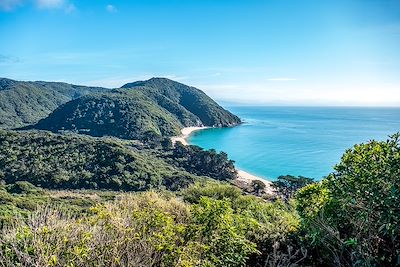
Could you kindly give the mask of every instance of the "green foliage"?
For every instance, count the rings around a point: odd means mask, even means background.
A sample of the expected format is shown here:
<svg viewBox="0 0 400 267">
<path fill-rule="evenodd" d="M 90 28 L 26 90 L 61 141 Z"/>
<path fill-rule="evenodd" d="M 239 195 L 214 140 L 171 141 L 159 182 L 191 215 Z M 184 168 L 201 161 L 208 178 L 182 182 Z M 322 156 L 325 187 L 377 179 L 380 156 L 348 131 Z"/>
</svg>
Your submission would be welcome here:
<svg viewBox="0 0 400 267">
<path fill-rule="evenodd" d="M 19 194 L 40 194 L 44 191 L 42 189 L 35 186 L 28 182 L 24 181 L 18 181 L 13 184 L 9 185 L 6 187 L 8 192 L 10 193 Z"/>
<path fill-rule="evenodd" d="M 95 206 L 87 216 L 77 218 L 66 213 L 47 208 L 38 210 L 26 221 L 20 221 L 12 227 L 3 229 L 0 238 L 0 262 L 6 266 L 30 266 L 32 262 L 39 266 L 243 266 L 246 259 L 255 251 L 255 244 L 246 239 L 244 230 L 245 226 L 240 216 L 234 214 L 228 202 L 204 198 L 196 206 L 191 206 L 176 199 L 150 192 L 140 194 L 130 195 L 122 195 L 120 199 L 110 203 Z"/>
<path fill-rule="evenodd" d="M 194 174 L 202 176 L 207 176 L 219 180 L 223 180 L 228 181 L 233 179 L 237 177 L 237 172 L 234 165 L 234 161 L 228 159 L 228 155 L 223 152 L 218 153 L 213 149 L 208 150 L 204 150 L 197 146 L 185 146 L 179 142 L 177 142 L 173 151 L 169 158 L 170 159 L 170 163 L 183 168 L 187 171 Z"/>
<path fill-rule="evenodd" d="M 0 262 L 5 266 L 30 266 L 33 262 L 39 266 L 202 266 L 254 266 L 253 262 L 271 253 L 274 243 L 283 241 L 298 228 L 298 220 L 294 212 L 281 202 L 267 203 L 255 197 L 241 195 L 239 190 L 231 185 L 212 182 L 213 183 L 197 184 L 181 193 L 185 199 L 191 202 L 194 196 L 199 197 L 192 204 L 184 201 L 168 192 L 161 193 L 149 192 L 131 194 L 119 193 L 113 201 L 107 201 L 95 192 L 85 191 L 74 192 L 68 191 L 52 191 L 41 194 L 49 199 L 24 218 L 14 215 L 14 221 L 0 231 Z M 82 200 L 82 212 L 72 213 L 73 200 Z M 88 205 L 83 205 L 84 200 L 96 200 Z M 25 194 L 13 194 L 16 199 Z"/>
<path fill-rule="evenodd" d="M 235 214 L 232 208 L 229 200 L 217 200 L 206 197 L 201 197 L 198 204 L 194 205 L 192 209 L 194 223 L 197 227 L 197 232 L 199 232 L 203 240 L 209 247 L 205 256 L 209 262 L 206 265 L 219 267 L 242 266 L 246 263 L 249 255 L 256 252 L 256 244 L 246 239 L 245 235 L 248 225 L 247 218 L 239 214 Z"/>
<path fill-rule="evenodd" d="M 316 218 L 321 210 L 331 199 L 329 194 L 329 190 L 326 187 L 326 181 L 321 181 L 323 182 L 314 183 L 304 187 L 297 192 L 296 197 L 296 207 L 301 217 L 305 220 L 312 220 Z"/>
<path fill-rule="evenodd" d="M 202 196 L 212 198 L 217 200 L 232 199 L 232 200 L 240 198 L 242 194 L 241 190 L 233 186 L 226 183 L 211 182 L 203 183 L 199 183 L 199 182 L 182 191 L 184 200 L 190 203 L 198 204 Z"/>
<path fill-rule="evenodd" d="M 307 178 L 302 176 L 297 177 L 290 175 L 286 175 L 284 176 L 279 176 L 276 181 L 272 181 L 272 186 L 273 186 L 280 197 L 287 201 L 292 198 L 297 191 L 303 187 L 309 184 L 313 183 L 313 181 L 311 178 Z"/>
<path fill-rule="evenodd" d="M 400 234 L 400 153 L 399 135 L 398 133 L 385 142 L 371 141 L 365 144 L 356 145 L 344 154 L 341 161 L 335 168 L 335 172 L 330 175 L 321 183 L 308 186 L 300 191 L 297 196 L 299 211 L 303 219 L 306 237 L 314 247 L 314 252 L 324 256 L 320 257 L 333 265 L 352 266 L 356 265 L 369 266 L 395 266 L 398 262 L 398 258 L 400 254 L 400 245 L 398 241 Z"/>
<path fill-rule="evenodd" d="M 16 81 L 8 79 L 0 78 L 0 128 L 16 128 L 35 123 L 49 115 L 55 109 L 62 104 L 86 94 L 91 93 L 108 91 L 109 89 L 94 87 L 79 86 L 56 82 L 26 82 Z"/>
<path fill-rule="evenodd" d="M 9 184 L 0 188 L 0 230 L 3 226 L 7 226 L 14 223 L 22 218 L 25 219 L 34 211 L 39 207 L 57 205 L 58 209 L 62 211 L 68 211 L 69 214 L 78 215 L 83 215 L 91 207 L 97 204 L 112 200 L 116 197 L 116 192 L 106 192 L 98 191 L 94 192 L 88 191 L 81 191 L 77 192 L 69 191 L 48 191 L 34 186 L 27 182 L 18 182 L 14 184 Z"/>
<path fill-rule="evenodd" d="M 112 136 L 125 139 L 138 139 L 146 141 L 154 140 L 161 141 L 163 136 L 180 135 L 180 129 L 185 126 L 228 126 L 240 123 L 240 119 L 224 109 L 199 90 L 167 79 L 155 78 L 148 81 L 130 84 L 121 89 L 107 93 L 85 96 L 67 103 L 58 108 L 47 118 L 42 120 L 37 124 L 28 128 L 48 130 L 55 132 L 64 131 L 69 131 L 96 136 Z"/>
<path fill-rule="evenodd" d="M 265 190 L 266 186 L 265 183 L 259 180 L 253 180 L 251 183 L 250 187 L 252 191 L 253 192 L 258 195 L 262 195 L 260 194 Z"/>
<path fill-rule="evenodd" d="M 198 125 L 199 123 L 208 126 L 217 126 L 215 127 L 232 126 L 236 125 L 241 122 L 239 118 L 220 106 L 203 92 L 196 88 L 192 87 L 164 78 L 153 78 L 149 80 L 125 84 L 122 88 L 130 88 L 143 91 L 147 95 L 153 99 L 161 106 L 176 116 L 180 120 L 183 125 L 188 126 Z"/>
<path fill-rule="evenodd" d="M 214 206 L 221 206 L 221 209 L 226 209 L 234 215 L 236 219 L 235 225 L 242 231 L 247 239 L 256 244 L 258 252 L 252 255 L 246 263 L 250 266 L 257 266 L 255 265 L 267 266 L 268 261 L 272 259 L 275 248 L 278 244 L 285 248 L 291 236 L 296 233 L 299 227 L 299 219 L 294 209 L 281 201 L 271 202 L 266 202 L 261 199 L 251 195 L 243 195 L 239 189 L 231 185 L 218 182 L 208 182 L 204 183 L 198 183 L 184 190 L 182 193 L 184 200 L 197 205 L 202 202 L 210 203 Z M 291 260 L 295 261 L 299 259 L 297 257 Z M 207 200 L 214 199 L 215 203 Z M 207 216 L 213 216 L 212 214 Z"/>
<path fill-rule="evenodd" d="M 41 132 L 22 132 L 0 131 L 0 178 L 9 184 L 21 181 L 27 181 L 42 188 L 65 189 L 104 189 L 113 190 L 136 191 L 167 187 L 176 190 L 182 187 L 186 187 L 198 178 L 166 162 L 162 158 L 152 154 L 150 150 L 142 149 L 135 149 L 135 142 L 126 143 L 111 139 L 97 139 L 83 136 L 69 135 L 58 135 Z"/>
<path fill-rule="evenodd" d="M 42 120 L 34 126 L 27 128 L 33 128 L 45 130 L 49 130 L 53 132 L 68 131 L 95 136 L 112 136 L 124 139 L 131 139 L 152 140 L 161 138 L 161 136 L 171 136 L 179 134 L 182 125 L 175 116 L 156 104 L 156 103 L 139 91 L 131 90 L 133 91 L 115 91 L 106 94 L 85 96 L 69 102 L 55 110 L 48 118 Z"/>
</svg>

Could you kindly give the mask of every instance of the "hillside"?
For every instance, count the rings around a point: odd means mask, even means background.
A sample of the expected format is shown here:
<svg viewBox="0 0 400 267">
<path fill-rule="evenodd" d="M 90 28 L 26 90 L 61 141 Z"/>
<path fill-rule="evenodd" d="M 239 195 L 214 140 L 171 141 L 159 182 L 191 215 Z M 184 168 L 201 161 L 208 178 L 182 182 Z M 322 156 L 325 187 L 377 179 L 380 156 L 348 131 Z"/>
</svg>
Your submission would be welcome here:
<svg viewBox="0 0 400 267">
<path fill-rule="evenodd" d="M 119 89 L 107 93 L 87 95 L 69 102 L 61 106 L 46 118 L 29 128 L 48 130 L 57 132 L 66 130 L 96 136 L 113 136 L 124 139 L 137 139 L 144 140 L 149 139 L 153 140 L 165 136 L 179 135 L 181 128 L 188 126 L 205 126 L 220 127 L 236 125 L 240 123 L 240 119 L 220 106 L 200 90 L 164 78 L 154 78 L 147 81 L 128 84 Z"/>
<path fill-rule="evenodd" d="M 114 140 L 95 139 L 89 137 L 73 135 L 58 135 L 42 132 L 22 132 L 0 131 L 0 179 L 9 184 L 18 181 L 28 181 L 34 185 L 46 188 L 63 189 L 61 188 L 76 189 L 84 188 L 91 189 L 101 189 L 135 191 L 147 190 L 151 188 L 161 188 L 165 182 L 175 176 L 177 181 L 181 176 L 187 184 L 194 179 L 192 175 L 171 165 L 143 150 L 139 151 L 126 147 L 124 143 Z"/>
<path fill-rule="evenodd" d="M 2 78 L 0 78 L 0 128 L 15 128 L 32 124 L 46 117 L 53 111 L 62 104 L 86 94 L 94 92 L 99 92 L 108 91 L 109 89 L 94 87 L 79 86 L 58 82 L 30 82 L 18 81 Z"/>
<path fill-rule="evenodd" d="M 143 91 L 147 95 L 155 100 L 160 105 L 177 115 L 185 126 L 189 126 L 196 125 L 198 121 L 193 119 L 198 119 L 202 125 L 220 127 L 233 126 L 239 124 L 241 119 L 224 109 L 202 91 L 194 87 L 189 86 L 164 78 L 153 78 L 146 81 L 140 81 L 126 84 L 121 88 L 131 88 Z M 181 115 L 173 109 L 177 106 L 184 113 Z M 176 105 L 171 106 L 171 102 Z"/>
<path fill-rule="evenodd" d="M 185 187 L 197 180 L 202 180 L 206 176 L 219 180 L 229 180 L 234 178 L 236 174 L 232 161 L 228 160 L 226 154 L 213 151 L 207 151 L 194 147 L 165 147 L 151 148 L 145 144 L 135 141 L 125 141 L 112 138 L 95 138 L 87 136 L 72 134 L 63 135 L 37 131 L 18 131 L 0 130 L 0 183 L 12 184 L 18 181 L 27 181 L 42 188 L 59 189 L 105 189 L 109 190 L 138 191 L 166 188 L 174 190 Z M 203 168 L 206 161 L 208 168 Z"/>
<path fill-rule="evenodd" d="M 57 132 L 62 130 L 66 130 L 93 136 L 113 136 L 124 139 L 143 139 L 151 137 L 153 133 L 159 136 L 169 136 L 178 134 L 182 124 L 178 121 L 176 117 L 159 106 L 146 96 L 139 92 L 128 93 L 115 91 L 116 92 L 106 94 L 85 96 L 69 102 L 56 109 L 49 117 L 40 121 L 33 128 Z"/>
</svg>

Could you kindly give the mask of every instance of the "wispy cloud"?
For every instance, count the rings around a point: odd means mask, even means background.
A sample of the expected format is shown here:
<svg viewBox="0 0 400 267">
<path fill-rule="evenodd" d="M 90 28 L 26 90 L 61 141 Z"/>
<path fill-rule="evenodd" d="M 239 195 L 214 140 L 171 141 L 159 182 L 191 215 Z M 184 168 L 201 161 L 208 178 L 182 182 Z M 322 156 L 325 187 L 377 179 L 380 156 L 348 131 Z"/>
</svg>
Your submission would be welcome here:
<svg viewBox="0 0 400 267">
<path fill-rule="evenodd" d="M 63 7 L 66 4 L 64 0 L 37 0 L 36 3 L 39 8 L 46 9 L 54 9 Z"/>
<path fill-rule="evenodd" d="M 8 12 L 12 11 L 25 4 L 33 3 L 36 7 L 43 10 L 46 9 L 61 9 L 65 11 L 67 13 L 71 13 L 75 11 L 76 10 L 76 6 L 72 3 L 67 0 L 35 0 L 31 1 L 27 0 L 0 0 L 0 10 L 3 11 L 8 11 Z"/>
<path fill-rule="evenodd" d="M 0 0 L 0 10 L 7 11 L 11 11 L 18 7 L 18 6 L 22 5 L 24 1 L 22 0 Z"/>
<path fill-rule="evenodd" d="M 106 6 L 106 10 L 110 13 L 116 13 L 118 11 L 116 7 L 113 5 L 109 4 Z"/>
<path fill-rule="evenodd" d="M 4 55 L 0 54 L 0 63 L 16 63 L 20 61 L 21 60 L 17 57 Z"/>
<path fill-rule="evenodd" d="M 76 11 L 76 9 L 77 9 L 75 5 L 67 0 L 36 0 L 36 4 L 39 9 L 61 9 L 65 11 L 65 13 L 70 14 Z"/>
<path fill-rule="evenodd" d="M 293 81 L 298 80 L 294 78 L 280 77 L 278 78 L 269 78 L 268 81 Z"/>
</svg>

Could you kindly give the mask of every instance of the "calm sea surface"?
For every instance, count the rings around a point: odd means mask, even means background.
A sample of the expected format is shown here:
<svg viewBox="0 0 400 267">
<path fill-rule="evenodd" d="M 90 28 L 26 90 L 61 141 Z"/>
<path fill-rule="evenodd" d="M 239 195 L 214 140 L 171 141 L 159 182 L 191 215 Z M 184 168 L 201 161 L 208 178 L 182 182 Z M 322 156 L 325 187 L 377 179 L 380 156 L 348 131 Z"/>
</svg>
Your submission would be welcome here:
<svg viewBox="0 0 400 267">
<path fill-rule="evenodd" d="M 209 129 L 196 132 L 189 138 L 189 142 L 207 149 L 213 148 L 219 151 L 226 151 L 230 158 L 236 161 L 237 167 L 253 174 L 272 180 L 278 176 L 287 174 L 298 175 L 320 179 L 330 173 L 334 165 L 338 163 L 344 151 L 357 143 L 366 142 L 371 139 L 386 140 L 387 136 L 396 132 L 400 131 L 400 108 L 369 108 L 305 107 L 247 107 L 230 106 L 226 108 L 237 115 L 244 121 L 243 125 L 237 127 L 220 129 Z"/>
</svg>

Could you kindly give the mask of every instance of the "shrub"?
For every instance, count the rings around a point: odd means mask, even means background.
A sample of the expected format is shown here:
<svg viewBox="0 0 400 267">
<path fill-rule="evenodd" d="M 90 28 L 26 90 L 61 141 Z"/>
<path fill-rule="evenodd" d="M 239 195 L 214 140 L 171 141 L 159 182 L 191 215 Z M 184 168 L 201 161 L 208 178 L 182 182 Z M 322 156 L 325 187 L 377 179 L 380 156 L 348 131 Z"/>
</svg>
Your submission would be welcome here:
<svg viewBox="0 0 400 267">
<path fill-rule="evenodd" d="M 399 239 L 400 230 L 400 134 L 392 135 L 386 142 L 371 141 L 365 144 L 355 145 L 353 149 L 347 150 L 339 164 L 335 166 L 335 171 L 321 183 L 308 186 L 300 191 L 297 196 L 298 209 L 302 218 L 304 229 L 306 233 L 306 240 L 322 261 L 330 262 L 331 265 L 351 266 L 358 265 L 372 266 L 376 265 L 385 266 L 394 266 L 399 263 L 400 247 Z"/>
</svg>

